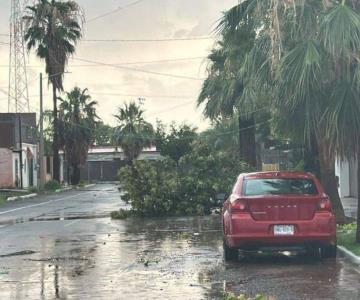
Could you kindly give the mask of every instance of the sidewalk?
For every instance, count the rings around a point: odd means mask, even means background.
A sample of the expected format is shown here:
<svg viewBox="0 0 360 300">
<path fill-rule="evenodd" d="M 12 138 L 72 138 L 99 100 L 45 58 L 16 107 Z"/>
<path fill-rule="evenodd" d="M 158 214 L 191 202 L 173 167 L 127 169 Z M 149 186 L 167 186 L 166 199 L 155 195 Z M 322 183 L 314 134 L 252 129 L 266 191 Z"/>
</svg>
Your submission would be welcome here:
<svg viewBox="0 0 360 300">
<path fill-rule="evenodd" d="M 343 206 L 345 214 L 348 217 L 357 218 L 357 206 L 358 200 L 359 199 L 350 197 L 346 197 L 341 199 Z"/>
</svg>

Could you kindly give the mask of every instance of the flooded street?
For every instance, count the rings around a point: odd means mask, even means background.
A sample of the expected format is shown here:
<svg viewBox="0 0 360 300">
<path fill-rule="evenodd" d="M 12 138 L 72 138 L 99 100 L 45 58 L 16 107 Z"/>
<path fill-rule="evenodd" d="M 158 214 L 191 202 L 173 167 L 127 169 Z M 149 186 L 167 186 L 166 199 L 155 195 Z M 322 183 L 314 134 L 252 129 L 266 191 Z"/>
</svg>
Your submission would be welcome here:
<svg viewBox="0 0 360 300">
<path fill-rule="evenodd" d="M 301 256 L 288 257 L 284 256 L 248 256 L 233 263 L 224 263 L 222 257 L 222 241 L 219 217 L 190 217 L 184 218 L 111 220 L 107 215 L 110 209 L 123 206 L 116 188 L 111 185 L 83 191 L 83 198 L 80 191 L 54 196 L 49 203 L 42 204 L 50 199 L 42 199 L 34 207 L 19 209 L 26 206 L 26 202 L 11 204 L 15 207 L 2 207 L 0 211 L 0 221 L 3 225 L 0 229 L 0 299 L 219 299 L 224 292 L 245 293 L 251 295 L 262 293 L 280 299 L 360 299 L 360 271 L 339 257 L 337 261 L 326 260 L 322 261 Z M 26 220 L 21 223 L 11 223 L 11 219 L 16 220 Z M 56 197 L 65 199 L 54 202 Z"/>
</svg>

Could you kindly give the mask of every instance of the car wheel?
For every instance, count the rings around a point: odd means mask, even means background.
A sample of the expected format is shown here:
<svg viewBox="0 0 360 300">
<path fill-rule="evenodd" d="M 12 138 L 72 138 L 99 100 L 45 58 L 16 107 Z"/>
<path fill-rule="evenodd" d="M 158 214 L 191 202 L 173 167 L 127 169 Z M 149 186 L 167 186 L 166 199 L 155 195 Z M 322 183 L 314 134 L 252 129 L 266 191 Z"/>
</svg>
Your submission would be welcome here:
<svg viewBox="0 0 360 300">
<path fill-rule="evenodd" d="M 321 257 L 324 258 L 336 258 L 337 254 L 337 246 L 335 245 L 330 245 L 321 248 Z"/>
<path fill-rule="evenodd" d="M 225 261 L 234 261 L 238 259 L 238 249 L 234 248 L 228 246 L 224 240 L 223 243 L 224 257 Z"/>
</svg>

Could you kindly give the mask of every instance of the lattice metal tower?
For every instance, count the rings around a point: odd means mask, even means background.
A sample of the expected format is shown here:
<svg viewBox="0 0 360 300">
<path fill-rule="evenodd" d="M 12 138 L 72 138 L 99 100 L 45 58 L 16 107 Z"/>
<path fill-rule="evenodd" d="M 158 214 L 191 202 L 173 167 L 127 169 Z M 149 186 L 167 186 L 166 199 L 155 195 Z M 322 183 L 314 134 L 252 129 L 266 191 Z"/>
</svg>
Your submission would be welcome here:
<svg viewBox="0 0 360 300">
<path fill-rule="evenodd" d="M 10 34 L 10 46 L 9 69 L 8 105 L 8 112 L 30 112 L 28 89 L 27 80 L 26 61 L 25 44 L 24 40 L 23 21 L 22 19 L 24 8 L 28 1 L 15 0 L 11 0 Z"/>
</svg>

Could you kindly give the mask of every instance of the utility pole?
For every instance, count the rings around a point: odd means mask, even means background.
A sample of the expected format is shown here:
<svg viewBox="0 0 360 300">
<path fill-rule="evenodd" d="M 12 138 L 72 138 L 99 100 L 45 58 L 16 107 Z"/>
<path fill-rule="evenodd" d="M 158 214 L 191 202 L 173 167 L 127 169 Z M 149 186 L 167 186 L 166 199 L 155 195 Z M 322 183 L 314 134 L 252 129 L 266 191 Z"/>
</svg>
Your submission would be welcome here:
<svg viewBox="0 0 360 300">
<path fill-rule="evenodd" d="M 18 119 L 19 133 L 19 152 L 20 170 L 20 188 L 23 189 L 23 163 L 22 139 L 22 127 L 21 112 L 20 112 L 16 115 L 18 115 Z"/>
<path fill-rule="evenodd" d="M 39 158 L 40 178 L 40 188 L 43 188 L 45 183 L 45 178 L 44 159 L 44 141 L 43 122 L 43 82 L 42 73 L 40 73 L 40 121 L 39 119 L 40 127 L 39 150 Z"/>
<path fill-rule="evenodd" d="M 30 108 L 29 105 L 28 86 L 27 81 L 26 58 L 23 25 L 23 8 L 27 3 L 28 0 L 20 1 L 22 0 L 11 0 L 10 36 L 9 66 L 8 101 L 8 112 L 21 110 L 29 112 Z"/>
</svg>

